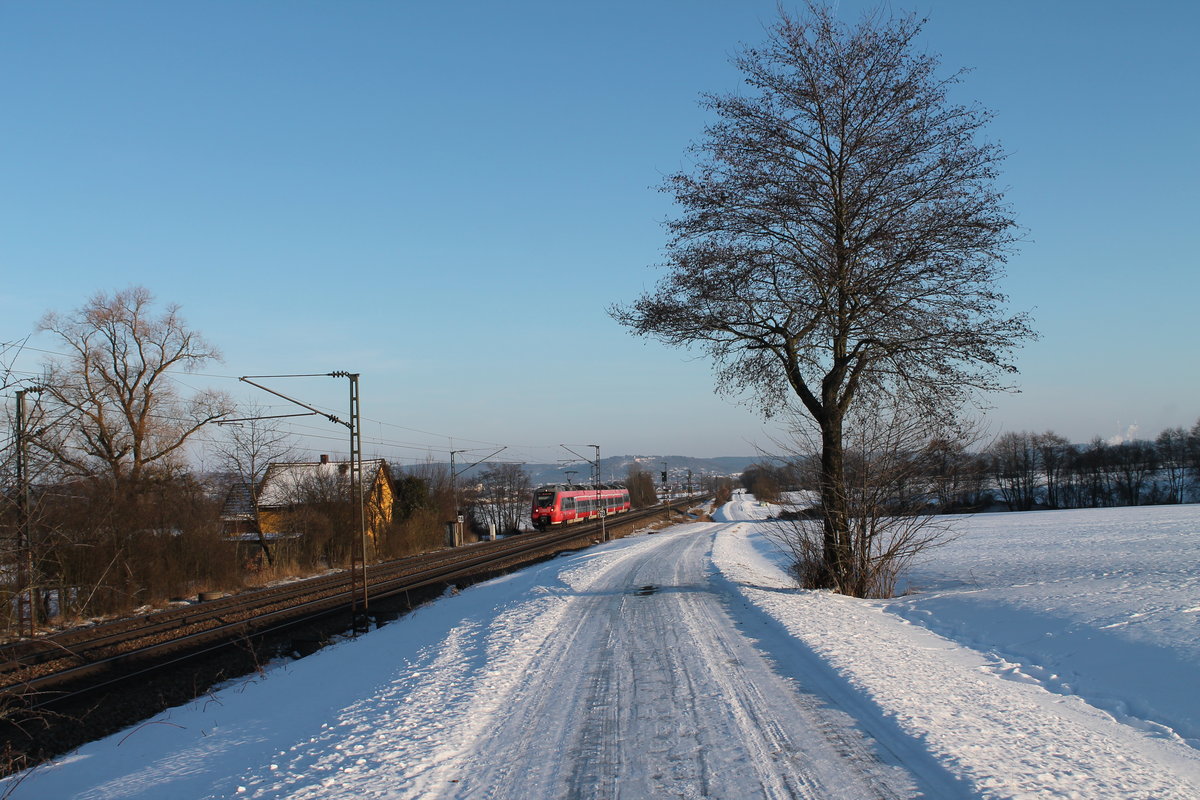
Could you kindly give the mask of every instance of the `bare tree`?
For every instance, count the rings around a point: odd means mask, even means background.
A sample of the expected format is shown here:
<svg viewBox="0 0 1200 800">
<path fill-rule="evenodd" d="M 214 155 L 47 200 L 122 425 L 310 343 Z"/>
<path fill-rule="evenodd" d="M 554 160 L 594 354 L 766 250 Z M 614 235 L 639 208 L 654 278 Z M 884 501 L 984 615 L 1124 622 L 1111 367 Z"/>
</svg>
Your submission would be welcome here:
<svg viewBox="0 0 1200 800">
<path fill-rule="evenodd" d="M 636 509 L 649 507 L 658 504 L 657 492 L 655 488 L 652 475 L 644 470 L 637 462 L 629 464 L 625 484 L 629 491 L 631 506 Z"/>
<path fill-rule="evenodd" d="M 16 385 L 20 382 L 13 372 L 13 366 L 26 345 L 27 338 L 20 341 L 0 342 L 0 391 Z"/>
<path fill-rule="evenodd" d="M 150 292 L 137 286 L 109 296 L 100 292 L 71 314 L 46 313 L 38 328 L 53 335 L 66 354 L 46 362 L 39 398 L 28 423 L 30 448 L 47 468 L 41 475 L 44 513 L 36 531 L 40 582 L 55 587 L 60 610 L 104 613 L 158 599 L 172 587 L 182 594 L 193 583 L 230 576 L 209 571 L 208 566 L 232 563 L 214 550 L 221 547 L 216 511 L 198 483 L 184 469 L 184 445 L 202 425 L 222 415 L 232 405 L 220 393 L 204 391 L 188 395 L 179 389 L 171 372 L 192 370 L 218 358 L 218 352 L 184 323 L 173 305 L 157 315 Z"/>
<path fill-rule="evenodd" d="M 1183 503 L 1187 482 L 1188 432 L 1182 426 L 1165 429 L 1161 431 L 1155 442 L 1161 472 L 1166 484 L 1165 503 Z"/>
<path fill-rule="evenodd" d="M 734 485 L 732 478 L 726 477 L 719 477 L 713 476 L 706 480 L 708 491 L 713 495 L 714 501 L 714 506 L 718 507 L 732 500 Z"/>
<path fill-rule="evenodd" d="M 1047 431 L 1041 434 L 1033 434 L 1032 443 L 1037 452 L 1045 482 L 1045 491 L 1046 505 L 1051 508 L 1060 508 L 1063 504 L 1063 486 L 1070 461 L 1075 452 L 1074 448 L 1066 438 L 1051 431 Z"/>
<path fill-rule="evenodd" d="M 478 496 L 477 509 L 485 525 L 494 525 L 496 530 L 502 532 L 515 532 L 520 530 L 521 524 L 530 506 L 529 490 L 530 478 L 522 465 L 511 463 L 489 464 L 481 475 L 481 490 Z"/>
<path fill-rule="evenodd" d="M 1196 484 L 1200 486 L 1200 420 L 1199 418 L 1189 431 L 1187 440 L 1188 462 L 1193 474 L 1193 479 Z"/>
<path fill-rule="evenodd" d="M 858 405 L 847 416 L 845 430 L 845 506 L 853 560 L 838 575 L 840 582 L 831 588 L 858 597 L 887 597 L 893 595 L 900 577 L 918 555 L 950 540 L 954 534 L 951 519 L 940 515 L 935 486 L 928 478 L 940 447 L 963 451 L 974 436 L 973 430 L 951 430 L 913 411 L 911 406 L 893 399 L 876 397 Z M 767 534 L 790 555 L 796 576 L 802 586 L 821 586 L 827 578 L 824 514 L 813 514 L 802 495 L 784 497 L 784 511 Z M 792 463 L 817 474 L 821 470 L 819 430 L 795 437 L 798 447 L 789 453 Z"/>
<path fill-rule="evenodd" d="M 1115 484 L 1113 479 L 1111 446 L 1099 437 L 1094 437 L 1089 444 L 1082 448 L 1072 463 L 1073 493 L 1076 497 L 1075 506 L 1080 507 L 1105 507 L 1115 505 Z"/>
<path fill-rule="evenodd" d="M 924 458 L 928 466 L 929 489 L 937 500 L 938 509 L 943 513 L 954 513 L 978 510 L 991 502 L 991 494 L 986 487 L 989 472 L 987 459 L 967 449 L 975 442 L 975 436 L 964 436 L 936 437 L 930 441 L 925 450 Z"/>
<path fill-rule="evenodd" d="M 327 467 L 308 464 L 279 464 L 266 478 L 271 498 L 262 500 L 261 519 L 271 516 L 271 526 L 282 532 L 295 535 L 298 540 L 298 555 L 303 567 L 323 566 L 334 567 L 348 564 L 352 556 L 354 532 L 358 529 L 358 510 L 349 478 L 349 463 L 341 463 Z"/>
<path fill-rule="evenodd" d="M 761 501 L 773 503 L 779 501 L 784 482 L 784 469 L 777 465 L 766 462 L 759 462 L 748 466 L 741 473 L 740 479 L 743 487 Z"/>
<path fill-rule="evenodd" d="M 746 91 L 706 98 L 704 105 L 718 117 L 695 148 L 696 167 L 669 177 L 663 190 L 672 193 L 683 214 L 668 223 L 667 276 L 632 306 L 611 309 L 615 318 L 636 332 L 676 346 L 701 348 L 716 362 L 720 391 L 750 392 L 768 415 L 797 402 L 816 424 L 821 438 L 818 479 L 823 511 L 823 570 L 818 585 L 846 587 L 859 555 L 849 521 L 844 422 L 865 390 L 901 393 L 928 415 L 950 416 L 980 390 L 1002 389 L 1001 375 L 1015 371 L 1008 355 L 1019 342 L 1034 335 L 1024 314 L 1008 315 L 996 284 L 1017 236 L 1010 212 L 994 184 L 1003 155 L 998 146 L 979 142 L 990 113 L 949 103 L 946 92 L 960 77 L 938 78 L 938 59 L 915 49 L 922 21 L 868 16 L 854 29 L 841 25 L 828 9 L 812 5 L 805 21 L 782 15 L 764 46 L 744 49 L 734 62 L 745 75 Z"/>
<path fill-rule="evenodd" d="M 993 474 L 1006 504 L 1014 511 L 1031 511 L 1036 504 L 1038 479 L 1041 469 L 1038 449 L 1035 443 L 1035 435 L 1027 432 L 1008 432 L 997 437 L 989 449 L 992 458 Z"/>
<path fill-rule="evenodd" d="M 179 466 L 186 441 L 204 425 L 229 413 L 233 405 L 225 394 L 204 390 L 184 398 L 171 376 L 172 370 L 192 371 L 220 358 L 219 352 L 185 324 L 174 304 L 155 317 L 151 292 L 138 286 L 109 295 L 99 292 L 69 316 L 51 312 L 43 316 L 38 329 L 52 333 L 69 353 L 65 358 L 52 360 L 46 366 L 45 392 L 58 414 L 40 441 L 69 475 L 107 478 L 113 487 L 132 487 L 153 473 L 164 474 Z"/>
<path fill-rule="evenodd" d="M 1135 507 L 1143 502 L 1143 493 L 1152 476 L 1158 469 L 1156 449 L 1152 443 L 1142 440 L 1130 440 L 1113 445 L 1109 450 L 1111 469 L 1119 503 Z"/>
<path fill-rule="evenodd" d="M 297 460 L 297 450 L 292 436 L 282 425 L 280 419 L 271 417 L 268 413 L 269 409 L 254 400 L 237 409 L 238 421 L 220 423 L 223 435 L 214 441 L 213 447 L 225 472 L 230 476 L 232 484 L 230 491 L 244 495 L 254 517 L 260 546 L 270 566 L 274 566 L 274 560 L 265 535 L 257 523 L 257 489 L 271 463 Z"/>
</svg>

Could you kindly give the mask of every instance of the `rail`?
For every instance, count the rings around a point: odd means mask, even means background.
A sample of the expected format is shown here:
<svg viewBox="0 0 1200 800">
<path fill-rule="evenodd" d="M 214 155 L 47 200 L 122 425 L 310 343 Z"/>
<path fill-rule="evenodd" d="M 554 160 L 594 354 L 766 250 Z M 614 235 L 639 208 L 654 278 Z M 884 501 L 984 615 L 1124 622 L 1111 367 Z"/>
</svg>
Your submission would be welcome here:
<svg viewBox="0 0 1200 800">
<path fill-rule="evenodd" d="M 232 595 L 216 600 L 0 646 L 0 697 L 32 709 L 50 706 L 68 696 L 85 693 L 155 671 L 251 638 L 272 635 L 330 615 L 349 613 L 352 604 L 350 577 L 341 572 L 279 586 Z M 595 540 L 601 530 L 597 521 L 376 564 L 365 571 L 370 598 L 377 603 L 400 594 L 513 567 Z M 661 505 L 607 518 L 606 525 L 612 528 L 625 528 L 664 513 Z M 701 495 L 670 502 L 670 510 L 686 511 L 705 499 Z"/>
</svg>

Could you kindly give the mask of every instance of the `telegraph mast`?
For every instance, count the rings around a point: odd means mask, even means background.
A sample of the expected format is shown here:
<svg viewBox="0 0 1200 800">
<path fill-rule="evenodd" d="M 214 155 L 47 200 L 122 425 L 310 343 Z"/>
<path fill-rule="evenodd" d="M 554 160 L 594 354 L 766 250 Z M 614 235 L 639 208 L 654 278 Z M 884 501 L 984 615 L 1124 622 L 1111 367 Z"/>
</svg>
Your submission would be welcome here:
<svg viewBox="0 0 1200 800">
<path fill-rule="evenodd" d="M 359 535 L 351 546 L 350 585 L 351 604 L 356 630 L 360 615 L 365 616 L 368 609 L 368 594 L 366 572 L 366 560 L 367 540 L 365 506 L 365 489 L 362 479 L 362 459 L 359 381 L 360 374 L 343 371 L 334 371 L 329 373 L 241 376 L 239 380 L 302 407 L 335 423 L 346 426 L 349 430 L 350 446 L 350 464 L 352 495 L 357 498 L 359 525 Z M 299 377 L 346 377 L 350 383 L 350 418 L 348 422 L 301 401 L 254 382 L 251 378 L 268 379 Z"/>
<path fill-rule="evenodd" d="M 28 456 L 28 437 L 25 430 L 26 420 L 25 395 L 29 393 L 41 393 L 45 387 L 35 386 L 16 391 L 16 418 L 15 422 L 16 456 L 16 474 L 18 489 L 19 524 L 17 542 L 17 600 L 18 635 L 32 638 L 36 629 L 37 619 L 36 585 L 32 543 L 31 506 L 31 495 Z"/>
</svg>

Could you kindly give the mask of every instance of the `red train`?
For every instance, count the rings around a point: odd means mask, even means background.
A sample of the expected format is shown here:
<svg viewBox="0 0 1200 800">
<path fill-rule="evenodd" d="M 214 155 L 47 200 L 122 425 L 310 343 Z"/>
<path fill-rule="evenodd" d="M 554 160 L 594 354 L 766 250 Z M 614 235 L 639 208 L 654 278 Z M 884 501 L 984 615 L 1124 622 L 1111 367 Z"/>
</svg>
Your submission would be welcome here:
<svg viewBox="0 0 1200 800">
<path fill-rule="evenodd" d="M 531 519 L 536 528 L 544 530 L 553 525 L 566 524 L 598 518 L 602 509 L 609 515 L 631 511 L 629 489 L 619 486 L 581 487 L 577 486 L 549 485 L 534 489 Z"/>
</svg>

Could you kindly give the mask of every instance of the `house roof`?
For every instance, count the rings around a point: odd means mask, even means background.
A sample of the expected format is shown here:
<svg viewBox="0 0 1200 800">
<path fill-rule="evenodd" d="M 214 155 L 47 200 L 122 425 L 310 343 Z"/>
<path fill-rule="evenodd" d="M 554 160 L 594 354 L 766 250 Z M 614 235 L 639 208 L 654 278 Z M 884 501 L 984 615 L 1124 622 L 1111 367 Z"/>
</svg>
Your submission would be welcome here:
<svg viewBox="0 0 1200 800">
<path fill-rule="evenodd" d="M 327 462 L 273 463 L 268 467 L 259 490 L 258 501 L 259 508 L 278 508 L 294 504 L 311 490 L 323 487 L 336 487 L 339 491 L 349 487 L 351 462 L 346 461 L 340 462 Z M 371 459 L 362 461 L 364 486 L 373 486 L 378 479 L 380 470 L 384 468 L 384 459 Z"/>
<path fill-rule="evenodd" d="M 231 486 L 226 496 L 219 518 L 224 521 L 252 521 L 256 519 L 254 502 L 251 485 L 244 482 L 238 482 Z"/>
</svg>

